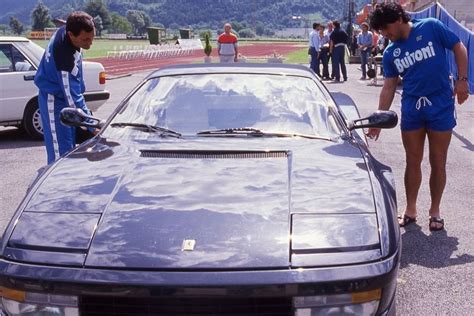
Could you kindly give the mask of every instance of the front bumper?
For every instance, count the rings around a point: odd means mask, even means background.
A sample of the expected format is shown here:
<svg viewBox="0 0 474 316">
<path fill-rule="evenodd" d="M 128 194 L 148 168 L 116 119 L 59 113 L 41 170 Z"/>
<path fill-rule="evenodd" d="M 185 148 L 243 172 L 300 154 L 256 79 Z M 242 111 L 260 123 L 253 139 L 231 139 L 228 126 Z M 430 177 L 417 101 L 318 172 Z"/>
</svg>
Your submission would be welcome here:
<svg viewBox="0 0 474 316">
<path fill-rule="evenodd" d="M 51 266 L 42 266 L 16 262 L 0 259 L 0 285 L 8 288 L 61 295 L 71 295 L 78 296 L 80 301 L 109 299 L 136 298 L 154 301 L 159 298 L 170 298 L 191 300 L 197 298 L 209 298 L 213 299 L 254 297 L 255 298 L 275 297 L 291 302 L 292 297 L 340 294 L 382 289 L 379 313 L 383 314 L 393 306 L 399 260 L 399 252 L 388 258 L 377 262 L 347 266 L 278 270 L 242 271 L 143 271 L 92 269 Z"/>
</svg>

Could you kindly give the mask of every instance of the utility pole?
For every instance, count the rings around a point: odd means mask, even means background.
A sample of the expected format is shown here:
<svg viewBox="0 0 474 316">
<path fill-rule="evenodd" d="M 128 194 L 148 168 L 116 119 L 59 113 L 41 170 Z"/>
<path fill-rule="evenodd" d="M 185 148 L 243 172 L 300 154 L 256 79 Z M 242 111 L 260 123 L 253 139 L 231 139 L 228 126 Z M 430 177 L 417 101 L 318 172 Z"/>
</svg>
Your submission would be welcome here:
<svg viewBox="0 0 474 316">
<path fill-rule="evenodd" d="M 253 11 L 252 15 L 253 23 L 253 27 L 255 34 L 257 34 L 256 25 L 256 16 L 255 18 L 256 10 L 256 0 L 253 0 Z"/>
<path fill-rule="evenodd" d="M 352 38 L 353 27 L 353 23 L 354 7 L 354 2 L 355 1 L 351 0 L 349 2 L 349 38 Z"/>
</svg>

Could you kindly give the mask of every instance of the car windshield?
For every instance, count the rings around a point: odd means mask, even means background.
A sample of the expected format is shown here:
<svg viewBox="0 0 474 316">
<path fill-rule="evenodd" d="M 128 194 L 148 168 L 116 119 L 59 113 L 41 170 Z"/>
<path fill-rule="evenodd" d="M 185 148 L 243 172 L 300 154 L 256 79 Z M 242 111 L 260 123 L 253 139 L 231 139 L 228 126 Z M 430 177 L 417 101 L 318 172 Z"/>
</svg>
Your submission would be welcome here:
<svg viewBox="0 0 474 316">
<path fill-rule="evenodd" d="M 133 94 L 121 111 L 113 118 L 112 123 L 125 122 L 146 124 L 170 129 L 186 136 L 193 135 L 197 137 L 199 132 L 223 129 L 252 128 L 265 132 L 314 135 L 330 138 L 337 137 L 341 132 L 334 117 L 333 104 L 313 79 L 303 77 L 266 74 L 210 74 L 167 76 L 150 79 Z M 109 127 L 105 132 L 110 136 L 129 135 L 139 133 L 136 129 L 126 128 L 118 129 Z M 244 137 L 250 133 L 239 133 L 239 136 Z"/>
</svg>

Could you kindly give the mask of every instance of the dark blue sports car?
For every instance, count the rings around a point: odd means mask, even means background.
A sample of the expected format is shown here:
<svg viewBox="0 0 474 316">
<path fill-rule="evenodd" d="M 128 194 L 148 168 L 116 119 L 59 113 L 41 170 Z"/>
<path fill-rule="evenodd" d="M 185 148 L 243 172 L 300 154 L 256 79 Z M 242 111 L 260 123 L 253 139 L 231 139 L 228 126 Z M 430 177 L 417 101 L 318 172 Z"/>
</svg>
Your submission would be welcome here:
<svg viewBox="0 0 474 316">
<path fill-rule="evenodd" d="M 313 73 L 303 66 L 246 64 L 207 64 L 168 67 L 154 72 L 139 84 L 104 123 L 73 108 L 62 111 L 62 121 L 68 125 L 101 128 L 100 133 L 48 167 L 32 184 L 3 236 L 0 252 L 0 309 L 7 315 L 372 315 L 395 314 L 396 278 L 400 256 L 400 236 L 396 216 L 396 199 L 391 169 L 375 160 L 368 150 L 363 127 L 391 128 L 398 124 L 395 112 L 377 112 L 364 119 L 359 118 L 357 108 L 348 96 L 340 93 L 330 94 Z"/>
</svg>

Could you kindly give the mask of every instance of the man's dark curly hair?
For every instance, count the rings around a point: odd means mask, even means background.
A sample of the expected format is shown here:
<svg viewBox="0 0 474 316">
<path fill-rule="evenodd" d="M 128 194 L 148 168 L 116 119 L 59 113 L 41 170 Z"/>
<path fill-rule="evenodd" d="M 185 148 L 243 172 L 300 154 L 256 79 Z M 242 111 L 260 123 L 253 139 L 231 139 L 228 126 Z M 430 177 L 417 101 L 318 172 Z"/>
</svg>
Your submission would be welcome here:
<svg viewBox="0 0 474 316">
<path fill-rule="evenodd" d="M 375 30 L 380 30 L 385 28 L 389 24 L 396 22 L 401 17 L 404 23 L 408 23 L 411 19 L 407 12 L 402 8 L 400 4 L 392 2 L 388 3 L 385 3 L 377 5 L 374 10 L 371 14 L 369 18 L 371 28 Z"/>
<path fill-rule="evenodd" d="M 93 18 L 88 14 L 84 12 L 78 11 L 71 13 L 68 17 L 66 23 L 66 31 L 68 31 L 72 32 L 74 36 L 78 36 L 82 30 L 88 33 L 94 30 L 94 25 Z"/>
</svg>

